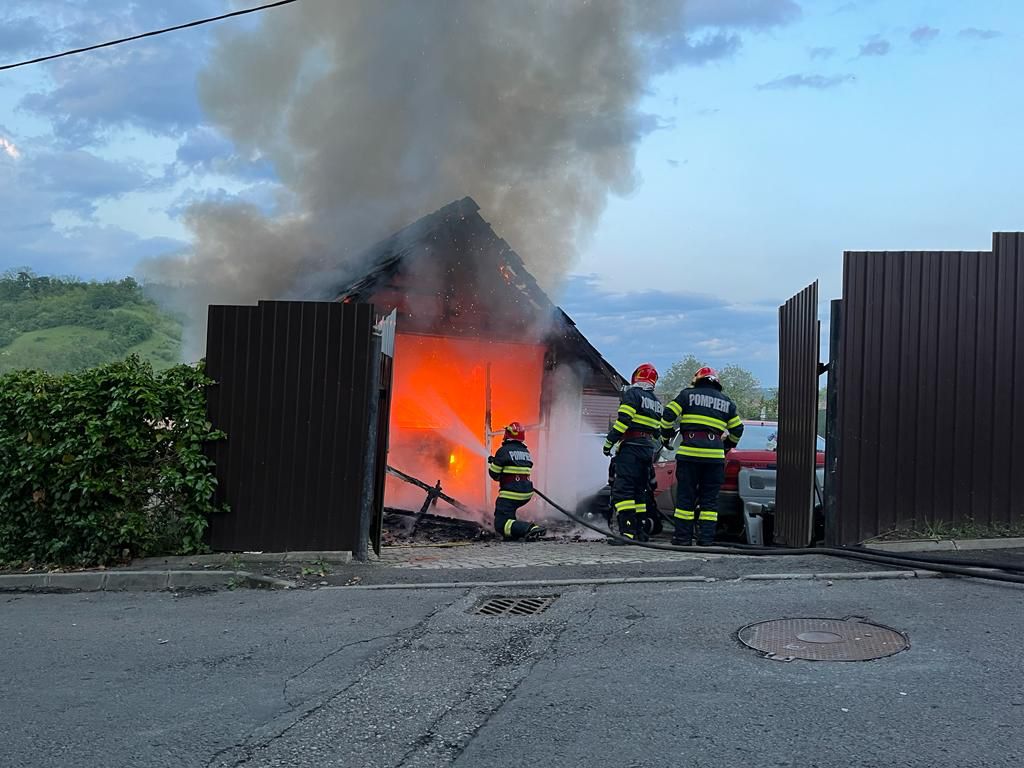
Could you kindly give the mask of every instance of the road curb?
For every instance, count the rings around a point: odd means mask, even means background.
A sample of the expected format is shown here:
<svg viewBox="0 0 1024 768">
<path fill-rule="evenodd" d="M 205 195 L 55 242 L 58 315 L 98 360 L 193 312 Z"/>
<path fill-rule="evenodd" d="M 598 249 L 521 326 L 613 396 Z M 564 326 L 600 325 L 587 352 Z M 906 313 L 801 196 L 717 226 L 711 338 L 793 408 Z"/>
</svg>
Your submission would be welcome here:
<svg viewBox="0 0 1024 768">
<path fill-rule="evenodd" d="M 804 573 L 757 574 L 725 579 L 697 576 L 612 577 L 604 578 L 495 581 L 471 581 L 382 584 L 320 587 L 321 590 L 367 590 L 512 588 L 579 586 L 598 585 L 602 586 L 626 584 L 683 583 L 708 584 L 713 583 L 731 583 L 751 581 L 824 581 L 829 582 L 849 580 L 896 580 L 942 578 L 943 574 L 922 570 L 903 570 L 899 571 L 877 571 L 810 574 Z"/>
<path fill-rule="evenodd" d="M 1012 538 L 964 539 L 923 539 L 902 541 L 876 542 L 864 545 L 871 549 L 896 553 L 905 552 L 964 551 L 996 550 L 1014 548 L 1024 548 L 1024 537 Z"/>
<path fill-rule="evenodd" d="M 154 571 L 96 571 L 0 575 L 0 592 L 24 591 L 47 592 L 149 591 L 160 591 L 194 589 L 217 589 L 242 587 L 256 589 L 291 589 L 297 587 L 294 582 L 265 576 L 244 571 Z"/>
<path fill-rule="evenodd" d="M 331 564 L 346 564 L 352 561 L 352 553 L 348 551 L 294 551 L 296 552 L 258 553 L 218 553 L 188 556 L 173 556 L 141 558 L 132 561 L 132 565 L 138 567 L 164 566 L 171 568 L 202 566 L 209 567 L 245 563 L 268 565 L 290 563 L 306 563 L 320 561 Z"/>
<path fill-rule="evenodd" d="M 852 580 L 885 580 L 942 577 L 941 573 L 923 570 L 900 570 L 898 571 L 874 571 L 842 572 L 807 574 L 788 573 L 778 574 L 758 574 L 739 577 L 737 581 L 795 580 L 810 580 L 829 581 Z"/>
</svg>

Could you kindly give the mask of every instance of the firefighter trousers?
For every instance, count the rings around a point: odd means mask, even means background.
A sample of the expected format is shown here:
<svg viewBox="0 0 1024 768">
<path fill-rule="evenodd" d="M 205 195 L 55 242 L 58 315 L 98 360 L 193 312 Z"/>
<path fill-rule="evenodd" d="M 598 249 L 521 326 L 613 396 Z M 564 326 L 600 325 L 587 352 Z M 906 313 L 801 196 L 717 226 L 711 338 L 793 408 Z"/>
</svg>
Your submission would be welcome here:
<svg viewBox="0 0 1024 768">
<path fill-rule="evenodd" d="M 677 456 L 677 473 L 676 508 L 674 513 L 675 531 L 673 542 L 688 544 L 694 539 L 694 526 L 698 524 L 696 534 L 698 545 L 709 545 L 714 542 L 718 517 L 718 500 L 725 473 L 723 461 L 710 461 L 692 460 Z"/>
<path fill-rule="evenodd" d="M 532 523 L 516 519 L 517 512 L 521 507 L 528 503 L 530 499 L 516 500 L 499 497 L 496 501 L 495 508 L 495 531 L 505 539 L 521 539 L 532 529 Z"/>
<path fill-rule="evenodd" d="M 655 449 L 652 441 L 629 441 L 621 444 L 615 458 L 615 475 L 611 490 L 611 505 L 616 514 L 620 535 L 629 538 L 643 540 L 648 539 L 647 528 L 644 522 L 648 514 L 647 503 L 650 479 L 653 466 Z M 656 513 L 656 509 L 651 509 L 651 513 Z"/>
</svg>

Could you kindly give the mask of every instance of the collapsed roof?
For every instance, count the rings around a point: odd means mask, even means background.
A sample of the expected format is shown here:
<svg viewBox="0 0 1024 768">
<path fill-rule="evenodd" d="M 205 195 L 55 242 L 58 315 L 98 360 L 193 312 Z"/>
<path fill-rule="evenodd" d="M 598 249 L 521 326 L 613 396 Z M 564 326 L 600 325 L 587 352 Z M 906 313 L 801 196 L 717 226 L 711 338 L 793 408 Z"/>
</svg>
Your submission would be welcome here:
<svg viewBox="0 0 1024 768">
<path fill-rule="evenodd" d="M 358 261 L 366 265 L 366 274 L 338 291 L 337 300 L 372 302 L 383 312 L 398 310 L 402 331 L 545 343 L 558 361 L 584 363 L 595 378 L 617 389 L 625 384 L 625 380 L 581 333 L 571 318 L 551 301 L 526 268 L 521 258 L 484 220 L 475 201 L 468 197 L 450 204 L 408 226 L 368 249 Z"/>
</svg>

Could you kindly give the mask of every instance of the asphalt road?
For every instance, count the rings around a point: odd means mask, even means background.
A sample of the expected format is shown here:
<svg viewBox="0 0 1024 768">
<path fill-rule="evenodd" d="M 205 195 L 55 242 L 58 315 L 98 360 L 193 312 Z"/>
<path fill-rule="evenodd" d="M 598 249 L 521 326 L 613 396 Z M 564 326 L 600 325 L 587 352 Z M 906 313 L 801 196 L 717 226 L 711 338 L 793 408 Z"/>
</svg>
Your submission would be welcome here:
<svg viewBox="0 0 1024 768">
<path fill-rule="evenodd" d="M 542 590 L 559 596 L 547 613 L 527 618 L 484 618 L 467 612 L 487 590 L 240 592 L 193 594 L 0 595 L 0 766 L 124 766 L 468 766 L 474 768 L 558 766 L 660 767 L 781 766 L 1007 767 L 1024 765 L 1024 668 L 1020 649 L 1022 588 L 954 579 L 895 581 L 782 582 L 638 585 Z M 746 623 L 778 617 L 859 615 L 908 632 L 913 647 L 897 656 L 868 663 L 783 662 L 768 660 L 739 644 L 734 633 Z"/>
</svg>

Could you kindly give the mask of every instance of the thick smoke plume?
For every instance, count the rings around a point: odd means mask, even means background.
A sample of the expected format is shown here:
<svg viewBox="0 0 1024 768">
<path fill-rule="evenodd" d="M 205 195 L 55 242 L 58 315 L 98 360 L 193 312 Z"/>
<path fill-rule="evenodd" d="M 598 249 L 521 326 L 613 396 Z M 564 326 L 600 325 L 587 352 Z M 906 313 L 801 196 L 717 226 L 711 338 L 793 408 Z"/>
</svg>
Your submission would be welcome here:
<svg viewBox="0 0 1024 768">
<path fill-rule="evenodd" d="M 306 1 L 264 14 L 258 28 L 226 35 L 199 81 L 201 99 L 212 122 L 246 154 L 269 160 L 289 193 L 281 211 L 269 217 L 250 206 L 216 203 L 195 204 L 186 218 L 196 240 L 189 253 L 150 261 L 141 270 L 147 280 L 189 285 L 194 317 L 204 320 L 207 303 L 249 303 L 261 298 L 323 298 L 357 266 L 350 261 L 359 250 L 415 219 L 455 199 L 471 195 L 498 232 L 514 246 L 543 285 L 551 288 L 572 262 L 578 242 L 592 230 L 610 194 L 627 194 L 635 185 L 635 147 L 640 137 L 656 127 L 657 118 L 641 113 L 638 104 L 653 76 L 684 59 L 690 49 L 682 28 L 683 0 L 389 0 L 385 2 Z M 197 336 L 190 352 L 202 350 Z"/>
</svg>

